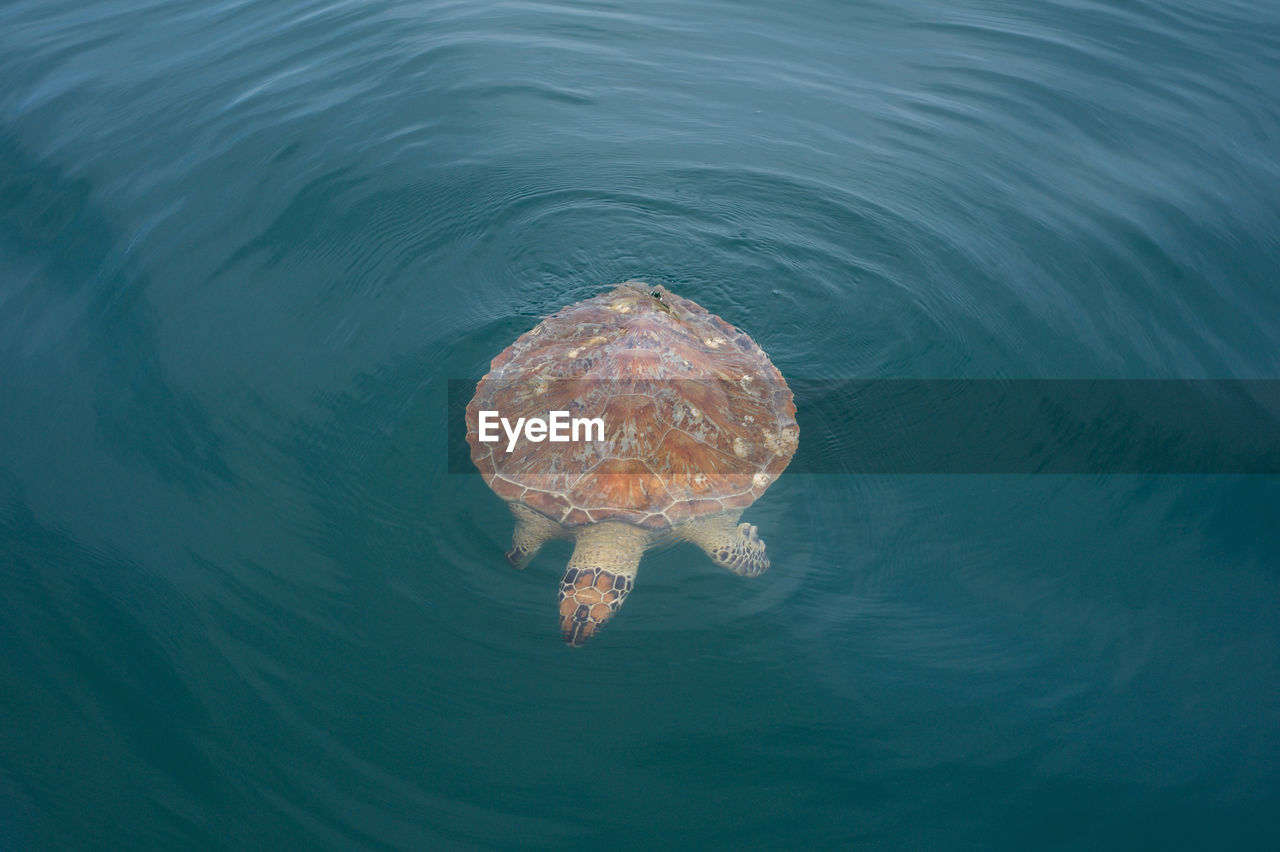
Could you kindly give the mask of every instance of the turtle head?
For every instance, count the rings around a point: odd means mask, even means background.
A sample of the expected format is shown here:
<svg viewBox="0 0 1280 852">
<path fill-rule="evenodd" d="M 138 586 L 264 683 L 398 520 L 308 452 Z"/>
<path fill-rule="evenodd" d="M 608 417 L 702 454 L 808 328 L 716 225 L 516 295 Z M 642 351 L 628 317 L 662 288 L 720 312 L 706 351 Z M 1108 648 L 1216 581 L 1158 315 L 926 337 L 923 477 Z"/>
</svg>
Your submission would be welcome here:
<svg viewBox="0 0 1280 852">
<path fill-rule="evenodd" d="M 584 526 L 577 532 L 574 552 L 559 587 L 559 608 L 561 631 L 566 643 L 576 647 L 584 644 L 596 635 L 600 628 L 621 606 L 632 589 L 640 558 L 653 537 L 648 531 L 628 523 L 604 522 Z"/>
<path fill-rule="evenodd" d="M 621 606 L 633 585 L 633 578 L 599 568 L 581 568 L 569 567 L 562 579 L 559 592 L 559 605 L 561 632 L 566 643 L 575 647 L 581 646 L 594 637 L 600 628 Z"/>
</svg>

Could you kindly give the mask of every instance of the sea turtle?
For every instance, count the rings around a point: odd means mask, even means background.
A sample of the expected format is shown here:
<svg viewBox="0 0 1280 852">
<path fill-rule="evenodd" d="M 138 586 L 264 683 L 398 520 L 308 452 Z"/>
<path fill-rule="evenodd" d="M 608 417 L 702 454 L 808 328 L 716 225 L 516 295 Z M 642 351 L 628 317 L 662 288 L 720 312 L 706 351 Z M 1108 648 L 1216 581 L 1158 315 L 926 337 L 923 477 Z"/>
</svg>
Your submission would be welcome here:
<svg viewBox="0 0 1280 852">
<path fill-rule="evenodd" d="M 567 644 L 581 646 L 616 612 L 631 591 L 643 550 L 661 541 L 684 540 L 699 546 L 717 563 L 747 578 L 760 575 L 770 563 L 755 526 L 738 522 L 743 509 L 759 497 L 786 467 L 799 442 L 793 397 L 781 374 L 758 345 L 745 333 L 691 301 L 660 287 L 631 280 L 546 318 L 494 358 L 465 412 L 472 459 L 495 493 L 508 502 L 517 520 L 508 562 L 522 570 L 549 538 L 571 538 L 576 544 L 559 588 L 560 625 Z M 523 441 L 493 438 L 495 418 L 548 420 L 558 410 L 576 418 L 602 418 L 604 430 L 583 429 L 567 441 L 538 440 L 538 433 L 526 430 Z M 490 426 L 481 441 L 481 412 Z"/>
</svg>

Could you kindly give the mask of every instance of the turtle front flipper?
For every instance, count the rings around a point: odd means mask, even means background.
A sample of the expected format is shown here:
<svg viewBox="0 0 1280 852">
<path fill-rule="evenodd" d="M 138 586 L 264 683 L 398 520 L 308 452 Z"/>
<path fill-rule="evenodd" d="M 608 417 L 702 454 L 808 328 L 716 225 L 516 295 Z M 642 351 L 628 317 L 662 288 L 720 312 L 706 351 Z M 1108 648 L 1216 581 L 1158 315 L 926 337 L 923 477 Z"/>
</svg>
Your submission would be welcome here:
<svg viewBox="0 0 1280 852">
<path fill-rule="evenodd" d="M 577 537 L 574 551 L 560 585 L 559 594 L 559 608 L 562 634 L 566 643 L 572 646 L 582 646 L 597 633 L 601 625 L 619 609 L 632 589 L 639 562 L 650 536 L 645 530 L 622 523 L 599 523 L 582 528 Z"/>
<path fill-rule="evenodd" d="M 516 526 L 513 534 L 512 549 L 506 553 L 507 560 L 515 568 L 523 570 L 548 540 L 563 535 L 563 528 L 558 524 L 528 507 L 518 503 L 511 503 L 510 507 L 516 519 Z"/>
<path fill-rule="evenodd" d="M 757 526 L 745 523 L 736 524 L 740 513 L 708 516 L 687 523 L 681 530 L 682 537 L 702 548 L 714 562 L 741 576 L 757 577 L 770 567 L 765 544 L 758 536 Z"/>
</svg>

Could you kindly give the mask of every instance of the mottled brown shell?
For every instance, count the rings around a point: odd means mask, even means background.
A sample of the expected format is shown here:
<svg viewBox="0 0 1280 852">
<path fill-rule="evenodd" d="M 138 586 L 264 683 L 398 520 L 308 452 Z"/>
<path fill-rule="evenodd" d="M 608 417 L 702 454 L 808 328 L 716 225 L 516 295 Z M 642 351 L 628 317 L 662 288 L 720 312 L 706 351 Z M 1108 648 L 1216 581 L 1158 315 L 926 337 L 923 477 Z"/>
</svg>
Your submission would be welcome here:
<svg viewBox="0 0 1280 852">
<path fill-rule="evenodd" d="M 522 503 L 567 527 L 613 519 L 655 529 L 678 524 L 697 516 L 746 507 L 759 497 L 787 465 L 799 442 L 793 397 L 781 374 L 749 336 L 696 304 L 662 288 L 629 281 L 616 289 L 562 309 L 519 338 L 493 360 L 467 409 L 468 438 L 474 463 L 499 497 Z M 552 410 L 569 411 L 573 417 L 604 417 L 606 440 L 559 443 L 522 441 L 508 454 L 505 434 L 497 444 L 478 441 L 478 414 L 486 409 L 510 419 L 548 416 Z"/>
</svg>

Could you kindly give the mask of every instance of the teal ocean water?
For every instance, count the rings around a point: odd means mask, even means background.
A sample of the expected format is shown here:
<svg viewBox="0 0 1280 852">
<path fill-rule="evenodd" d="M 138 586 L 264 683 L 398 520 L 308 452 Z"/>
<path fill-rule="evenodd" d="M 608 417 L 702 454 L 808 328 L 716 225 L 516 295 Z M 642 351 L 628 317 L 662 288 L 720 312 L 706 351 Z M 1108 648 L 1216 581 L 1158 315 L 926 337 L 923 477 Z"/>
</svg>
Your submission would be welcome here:
<svg viewBox="0 0 1280 852">
<path fill-rule="evenodd" d="M 482 376 L 491 358 L 545 315 L 630 277 L 662 284 L 746 329 L 792 380 L 1280 379 L 1280 6 L 1268 0 L 1011 0 L 583 2 L 382 0 L 8 0 L 0 5 L 0 849 L 873 848 L 1280 848 L 1280 483 L 1274 475 L 1110 473 L 1105 462 L 1079 473 L 839 473 L 811 462 L 784 476 L 748 512 L 774 563 L 759 579 L 733 577 L 688 546 L 648 554 L 626 607 L 587 648 L 561 645 L 554 599 L 570 546 L 551 544 L 524 573 L 506 566 L 511 516 L 478 476 L 449 470 L 448 382 Z M 893 411 L 800 407 L 801 452 L 838 458 L 866 418 L 892 428 Z"/>
</svg>

